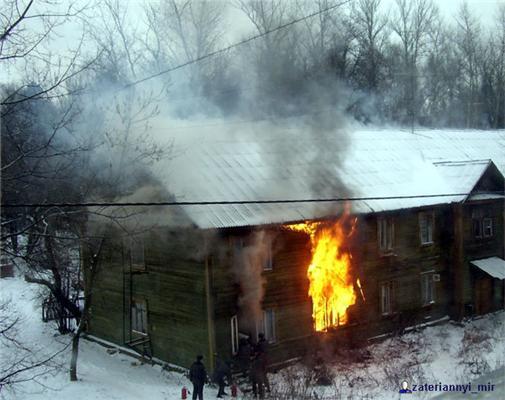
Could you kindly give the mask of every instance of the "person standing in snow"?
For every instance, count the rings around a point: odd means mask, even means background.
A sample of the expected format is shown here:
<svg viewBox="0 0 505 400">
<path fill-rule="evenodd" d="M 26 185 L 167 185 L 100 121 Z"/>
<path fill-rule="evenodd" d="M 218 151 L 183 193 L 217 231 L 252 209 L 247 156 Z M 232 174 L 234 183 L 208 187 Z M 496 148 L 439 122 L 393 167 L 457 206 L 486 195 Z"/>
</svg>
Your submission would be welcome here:
<svg viewBox="0 0 505 400">
<path fill-rule="evenodd" d="M 189 378 L 193 385 L 193 390 L 192 399 L 197 400 L 197 395 L 199 400 L 203 400 L 203 390 L 207 375 L 203 361 L 202 363 L 203 357 L 202 355 L 197 355 L 196 361 L 191 365 L 189 373 Z"/>
<path fill-rule="evenodd" d="M 238 361 L 241 372 L 244 379 L 247 375 L 247 371 L 249 370 L 250 366 L 251 357 L 253 352 L 252 347 L 247 339 L 243 338 L 240 341 L 238 353 L 237 358 L 238 356 Z"/>
<path fill-rule="evenodd" d="M 265 337 L 264 333 L 259 333 L 258 337 L 258 341 L 256 347 L 256 356 L 258 360 L 263 376 L 262 380 L 265 386 L 267 391 L 270 392 L 270 386 L 267 375 L 268 355 L 268 342 Z"/>
<path fill-rule="evenodd" d="M 227 395 L 224 389 L 225 387 L 225 380 L 224 382 L 225 376 L 231 383 L 231 370 L 228 364 L 216 353 L 215 356 L 216 361 L 215 362 L 215 369 L 213 375 L 213 382 L 218 384 L 219 388 L 217 396 L 218 398 L 222 398 L 223 395 Z"/>
<path fill-rule="evenodd" d="M 264 399 L 264 380 L 265 374 L 263 373 L 262 362 L 259 356 L 255 355 L 251 363 L 251 367 L 250 374 L 252 384 L 253 396 L 255 399 L 259 395 L 259 399 Z"/>
</svg>

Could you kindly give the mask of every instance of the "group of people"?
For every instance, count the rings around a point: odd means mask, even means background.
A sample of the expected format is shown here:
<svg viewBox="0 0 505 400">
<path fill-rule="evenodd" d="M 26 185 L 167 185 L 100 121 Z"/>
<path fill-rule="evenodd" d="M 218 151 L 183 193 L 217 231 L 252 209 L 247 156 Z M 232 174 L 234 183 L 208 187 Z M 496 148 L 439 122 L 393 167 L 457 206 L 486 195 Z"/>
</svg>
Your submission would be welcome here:
<svg viewBox="0 0 505 400">
<path fill-rule="evenodd" d="M 254 397 L 264 398 L 265 394 L 265 390 L 270 392 L 270 386 L 267 375 L 268 355 L 268 343 L 264 334 L 260 333 L 256 344 L 251 343 L 250 338 L 240 340 L 239 347 L 237 356 L 239 368 L 245 378 L 249 372 L 249 376 L 252 387 Z M 195 362 L 191 366 L 189 373 L 189 378 L 193 385 L 192 400 L 203 400 L 203 390 L 204 386 L 207 381 L 207 373 L 203 361 L 203 355 L 198 355 Z M 217 398 L 221 398 L 228 393 L 225 392 L 225 377 L 230 385 L 232 380 L 230 364 L 224 360 L 217 354 L 215 354 L 215 367 L 211 380 L 219 386 Z"/>
<path fill-rule="evenodd" d="M 270 393 L 270 386 L 267 375 L 268 355 L 268 342 L 263 333 L 259 333 L 256 345 L 254 345 L 249 339 L 242 339 L 239 344 L 238 357 L 239 366 L 242 373 L 243 377 L 247 377 L 248 371 L 252 387 L 254 397 L 258 396 L 264 399 L 265 389 Z"/>
<path fill-rule="evenodd" d="M 191 366 L 189 372 L 189 378 L 193 385 L 192 400 L 203 400 L 203 389 L 206 382 L 208 381 L 207 374 L 203 361 L 203 355 L 198 355 L 195 362 Z M 226 362 L 216 353 L 215 355 L 215 365 L 214 372 L 211 380 L 219 386 L 217 398 L 221 398 L 228 393 L 225 392 L 225 378 L 227 378 L 230 384 L 232 380 L 231 373 L 231 369 L 228 363 Z"/>
</svg>

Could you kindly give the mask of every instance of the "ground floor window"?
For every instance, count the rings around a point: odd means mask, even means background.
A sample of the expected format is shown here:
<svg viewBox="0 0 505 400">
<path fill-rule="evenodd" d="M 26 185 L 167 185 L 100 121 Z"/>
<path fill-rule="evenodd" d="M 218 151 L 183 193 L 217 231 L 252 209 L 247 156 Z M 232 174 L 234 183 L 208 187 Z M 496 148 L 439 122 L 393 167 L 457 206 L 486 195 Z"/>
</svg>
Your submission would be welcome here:
<svg viewBox="0 0 505 400">
<path fill-rule="evenodd" d="M 434 273 L 425 273 L 421 275 L 421 290 L 422 304 L 427 305 L 431 304 L 435 302 L 434 291 Z"/>
<path fill-rule="evenodd" d="M 265 338 L 268 342 L 272 343 L 276 341 L 276 317 L 274 309 L 267 309 L 263 311 L 262 319 L 258 325 L 258 333 L 264 333 Z"/>
<path fill-rule="evenodd" d="M 139 334 L 147 335 L 148 331 L 147 318 L 147 303 L 145 299 L 132 299 L 131 308 L 131 328 L 132 332 Z"/>
<path fill-rule="evenodd" d="M 394 281 L 389 281 L 381 284 L 380 292 L 381 302 L 381 311 L 382 315 L 388 315 L 393 313 L 394 297 Z"/>
</svg>

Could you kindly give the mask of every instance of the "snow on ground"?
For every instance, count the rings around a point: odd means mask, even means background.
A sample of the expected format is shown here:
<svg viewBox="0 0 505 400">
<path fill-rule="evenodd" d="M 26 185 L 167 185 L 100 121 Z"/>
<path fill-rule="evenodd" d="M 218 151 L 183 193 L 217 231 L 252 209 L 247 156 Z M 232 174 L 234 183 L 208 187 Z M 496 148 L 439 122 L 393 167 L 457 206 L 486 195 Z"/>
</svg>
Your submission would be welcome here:
<svg viewBox="0 0 505 400">
<path fill-rule="evenodd" d="M 334 381 L 331 386 L 316 386 L 318 374 L 312 368 L 300 363 L 270 376 L 273 393 L 288 394 L 292 400 L 315 395 L 319 398 L 336 399 L 365 399 L 430 398 L 441 392 L 415 393 L 406 397 L 398 393 L 400 381 L 404 379 L 411 384 L 466 384 L 480 375 L 487 373 L 492 377 L 494 371 L 505 364 L 505 312 L 500 312 L 460 325 L 449 323 L 414 331 L 399 337 L 394 337 L 360 350 L 341 351 L 333 362 L 327 363 L 327 374 L 333 375 Z M 37 298 L 38 286 L 25 283 L 20 278 L 0 279 L 0 301 L 10 299 L 10 312 L 20 319 L 16 340 L 35 350 L 35 355 L 41 359 L 60 350 L 65 349 L 54 360 L 52 370 L 47 374 L 17 385 L 14 390 L 4 387 L 0 394 L 1 399 L 49 399 L 53 398 L 78 400 L 91 399 L 179 399 L 182 386 L 191 387 L 189 381 L 180 373 L 163 370 L 160 366 L 142 365 L 136 360 L 120 353 L 109 354 L 104 347 L 86 340 L 81 341 L 78 366 L 79 381 L 71 383 L 68 378 L 68 365 L 70 357 L 70 337 L 57 334 L 54 325 L 41 322 L 40 302 Z M 0 350 L 2 366 L 16 355 L 14 349 L 3 346 Z M 204 394 L 205 399 L 216 398 L 217 388 L 206 387 Z M 495 398 L 503 398 L 503 393 L 494 392 Z"/>
</svg>

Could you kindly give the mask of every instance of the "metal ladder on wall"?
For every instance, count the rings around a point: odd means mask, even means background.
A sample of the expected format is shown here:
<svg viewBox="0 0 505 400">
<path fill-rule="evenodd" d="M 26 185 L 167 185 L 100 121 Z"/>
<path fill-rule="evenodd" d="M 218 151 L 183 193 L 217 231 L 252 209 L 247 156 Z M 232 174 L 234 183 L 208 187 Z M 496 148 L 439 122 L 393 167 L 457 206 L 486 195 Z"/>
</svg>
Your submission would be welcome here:
<svg viewBox="0 0 505 400">
<path fill-rule="evenodd" d="M 134 276 L 146 273 L 142 271 L 133 271 L 131 262 L 125 257 L 124 246 L 122 246 L 123 286 L 123 341 L 124 345 L 136 352 L 142 357 L 152 362 L 153 355 L 151 338 L 149 334 L 143 335 L 134 335 L 131 328 L 131 309 L 132 307 Z"/>
</svg>

